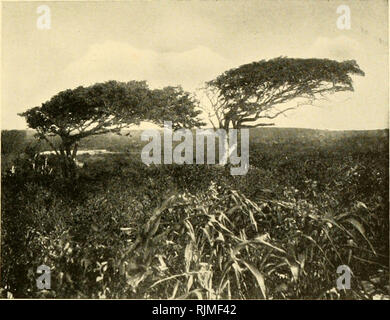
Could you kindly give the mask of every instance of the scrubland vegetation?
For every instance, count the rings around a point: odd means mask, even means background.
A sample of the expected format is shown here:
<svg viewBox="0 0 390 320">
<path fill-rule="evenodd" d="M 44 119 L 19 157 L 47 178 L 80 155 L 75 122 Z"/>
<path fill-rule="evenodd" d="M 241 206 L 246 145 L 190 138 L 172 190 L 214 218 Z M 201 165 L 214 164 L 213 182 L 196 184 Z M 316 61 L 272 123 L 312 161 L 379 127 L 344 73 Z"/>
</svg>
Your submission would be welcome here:
<svg viewBox="0 0 390 320">
<path fill-rule="evenodd" d="M 114 141 L 112 136 L 98 136 L 102 141 L 87 140 L 79 148 L 105 148 L 122 153 L 95 156 L 79 155 L 78 160 L 87 164 L 78 170 L 77 178 L 68 181 L 61 177 L 54 158 L 45 159 L 37 154 L 42 146 L 35 146 L 23 132 L 2 132 L 1 290 L 3 297 L 100 298 L 264 299 L 367 299 L 388 297 L 389 263 L 388 131 L 336 133 L 332 131 L 277 129 L 251 130 L 250 161 L 251 166 L 246 176 L 231 176 L 229 168 L 212 165 L 144 165 L 140 160 L 138 140 L 124 137 Z M 51 268 L 51 290 L 38 290 L 36 286 L 36 268 L 43 263 Z M 336 272 L 338 265 L 348 265 L 352 271 L 351 290 L 336 290 L 336 280 L 340 275 Z"/>
</svg>

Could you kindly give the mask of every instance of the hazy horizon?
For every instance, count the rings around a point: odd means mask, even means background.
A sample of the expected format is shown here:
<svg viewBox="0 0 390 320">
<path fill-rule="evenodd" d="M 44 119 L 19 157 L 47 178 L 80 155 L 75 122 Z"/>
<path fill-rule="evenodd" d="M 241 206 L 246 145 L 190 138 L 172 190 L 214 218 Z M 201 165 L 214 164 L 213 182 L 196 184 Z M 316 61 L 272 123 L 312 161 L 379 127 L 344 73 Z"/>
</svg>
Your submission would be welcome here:
<svg viewBox="0 0 390 320">
<path fill-rule="evenodd" d="M 266 127 L 247 128 L 251 131 L 254 130 L 267 130 L 278 129 L 282 130 L 284 129 L 305 130 L 327 131 L 352 131 L 350 132 L 357 131 L 389 131 L 389 128 L 366 129 L 319 129 L 315 128 L 299 127 L 290 127 L 272 126 L 268 126 Z M 146 129 L 146 128 L 136 127 L 135 128 L 127 129 L 123 129 L 122 132 L 137 131 L 142 131 Z M 31 131 L 35 131 L 37 130 L 29 128 L 21 129 L 6 129 L 2 128 L 1 130 L 10 130 Z M 190 129 L 192 130 L 203 129 L 213 129 L 212 127 L 208 126 L 206 127 L 196 128 Z M 118 134 L 111 132 L 109 132 L 104 134 L 102 135 L 116 135 Z M 157 127 L 157 129 L 162 131 L 164 129 L 161 127 Z"/>
</svg>

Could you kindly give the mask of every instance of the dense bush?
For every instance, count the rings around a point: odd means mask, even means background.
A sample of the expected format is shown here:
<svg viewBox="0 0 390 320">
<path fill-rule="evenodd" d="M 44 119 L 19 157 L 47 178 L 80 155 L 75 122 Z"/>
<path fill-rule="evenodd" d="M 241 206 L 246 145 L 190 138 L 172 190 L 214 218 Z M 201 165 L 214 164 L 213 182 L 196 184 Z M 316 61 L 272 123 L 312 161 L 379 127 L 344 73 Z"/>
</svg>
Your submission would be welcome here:
<svg viewBox="0 0 390 320">
<path fill-rule="evenodd" d="M 255 145 L 251 152 L 251 168 L 246 176 L 231 176 L 228 168 L 203 165 L 174 165 L 146 166 L 137 159 L 122 154 L 83 158 L 85 164 L 75 181 L 64 181 L 51 170 L 56 164 L 49 163 L 44 171 L 37 158 L 34 168 L 31 161 L 21 159 L 16 172 L 2 175 L 2 248 L 1 287 L 4 297 L 107 298 L 205 298 L 212 299 L 287 298 L 371 298 L 376 294 L 386 294 L 389 246 L 388 237 L 388 157 L 387 152 L 343 147 L 343 153 L 337 147 L 295 148 L 287 144 L 275 149 Z M 336 291 L 337 266 L 347 264 L 353 271 L 352 290 Z M 36 288 L 36 267 L 43 264 L 51 266 L 52 290 L 40 291 Z M 375 291 L 367 290 L 367 282 L 375 278 Z"/>
</svg>

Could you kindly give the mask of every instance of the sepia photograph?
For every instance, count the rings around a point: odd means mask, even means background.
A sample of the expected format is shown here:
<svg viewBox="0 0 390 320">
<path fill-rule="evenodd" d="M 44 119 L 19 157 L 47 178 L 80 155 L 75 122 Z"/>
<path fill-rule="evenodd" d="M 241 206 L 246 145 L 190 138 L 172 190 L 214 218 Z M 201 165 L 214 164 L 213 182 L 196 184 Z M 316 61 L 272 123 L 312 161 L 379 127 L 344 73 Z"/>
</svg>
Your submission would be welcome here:
<svg viewBox="0 0 390 320">
<path fill-rule="evenodd" d="M 389 245 L 389 67 L 388 0 L 336 0 L 143 0 L 135 1 L 1 1 L 1 185 L 0 300 L 19 299 L 160 300 L 147 312 L 151 315 L 190 316 L 239 315 L 237 300 L 390 300 Z M 164 300 L 219 300 L 211 306 L 164 305 Z"/>
</svg>

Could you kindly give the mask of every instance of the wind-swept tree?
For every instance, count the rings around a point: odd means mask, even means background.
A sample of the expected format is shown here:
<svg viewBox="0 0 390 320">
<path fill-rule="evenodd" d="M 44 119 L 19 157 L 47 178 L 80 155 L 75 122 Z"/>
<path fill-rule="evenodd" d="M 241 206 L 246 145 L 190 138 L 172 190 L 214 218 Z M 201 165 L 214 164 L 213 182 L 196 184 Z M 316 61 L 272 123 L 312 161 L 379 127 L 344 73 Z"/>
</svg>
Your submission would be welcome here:
<svg viewBox="0 0 390 320">
<path fill-rule="evenodd" d="M 216 118 L 219 127 L 226 130 L 230 127 L 236 128 L 268 126 L 275 125 L 263 120 L 272 120 L 287 112 L 303 105 L 312 104 L 315 100 L 337 92 L 346 91 L 353 91 L 353 83 L 351 75 L 365 75 L 354 59 L 342 62 L 326 59 L 303 59 L 279 57 L 267 61 L 263 60 L 243 65 L 237 68 L 226 71 L 215 79 L 206 83 L 205 93 L 211 104 L 212 110 L 208 116 Z M 213 123 L 214 127 L 218 125 Z"/>
<path fill-rule="evenodd" d="M 173 130 L 184 128 L 190 129 L 195 127 L 199 127 L 206 124 L 201 122 L 198 117 L 202 112 L 198 107 L 199 102 L 188 92 L 183 90 L 182 86 L 172 87 L 174 86 L 169 86 L 162 89 L 157 89 L 153 90 L 154 106 L 155 106 L 152 111 L 152 116 L 156 124 L 163 126 L 165 121 L 171 121 Z"/>
<path fill-rule="evenodd" d="M 108 133 L 119 133 L 123 129 L 132 125 L 136 125 L 143 121 L 153 122 L 162 125 L 162 119 L 170 120 L 169 117 L 175 116 L 175 123 L 179 126 L 190 127 L 202 124 L 194 117 L 197 113 L 195 112 L 196 102 L 190 99 L 182 99 L 182 95 L 188 95 L 182 90 L 177 91 L 170 87 L 164 89 L 150 90 L 145 81 L 134 81 L 126 82 L 109 81 L 104 83 L 98 83 L 88 87 L 80 86 L 76 88 L 59 92 L 48 101 L 19 115 L 25 117 L 29 127 L 36 130 L 38 138 L 46 141 L 61 160 L 64 175 L 69 177 L 74 173 L 78 142 L 83 138 L 90 136 Z M 61 137 L 59 145 L 54 143 L 50 137 Z M 176 109 L 180 110 L 179 114 L 175 114 Z M 163 103 L 170 100 L 169 104 Z"/>
</svg>

